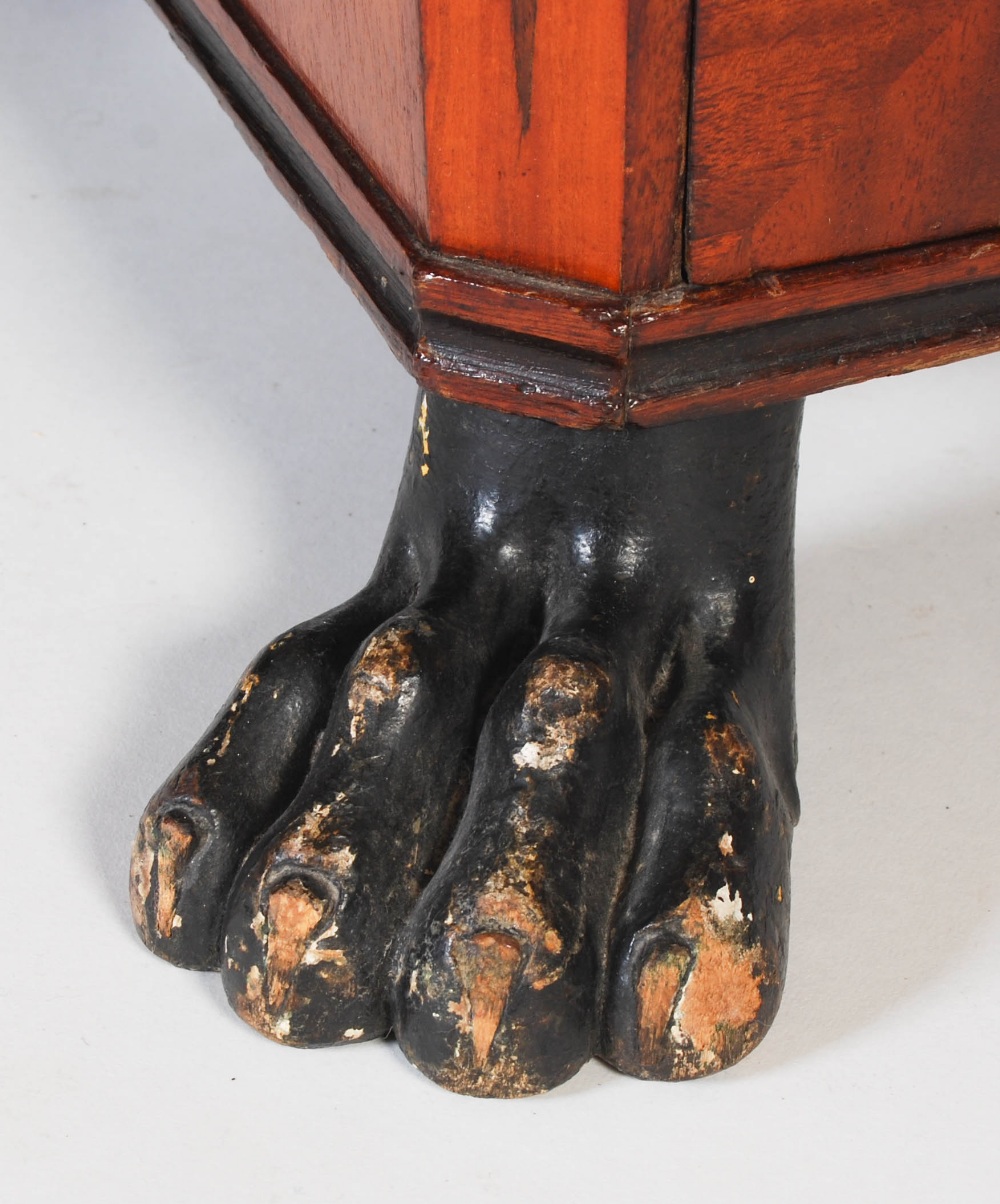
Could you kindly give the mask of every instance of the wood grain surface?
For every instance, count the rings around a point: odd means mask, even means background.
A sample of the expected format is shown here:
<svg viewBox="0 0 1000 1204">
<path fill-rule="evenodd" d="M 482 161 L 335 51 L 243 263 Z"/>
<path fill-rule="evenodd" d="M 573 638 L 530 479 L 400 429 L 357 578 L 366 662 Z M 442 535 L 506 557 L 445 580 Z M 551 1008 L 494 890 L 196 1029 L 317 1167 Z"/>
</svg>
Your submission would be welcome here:
<svg viewBox="0 0 1000 1204">
<path fill-rule="evenodd" d="M 241 0 L 226 7 L 246 10 L 351 143 L 422 235 L 427 231 L 427 199 L 419 0 Z"/>
<path fill-rule="evenodd" d="M 646 292 L 680 281 L 682 272 L 684 186 L 688 116 L 689 70 L 693 0 L 632 0 L 629 15 L 627 85 L 625 123 L 625 184 L 621 290 L 625 292 Z"/>
<path fill-rule="evenodd" d="M 441 250 L 623 291 L 659 287 L 679 279 L 681 202 L 687 118 L 687 65 L 690 36 L 690 0 L 507 0 L 470 5 L 466 0 L 422 0 L 431 242 Z"/>
<path fill-rule="evenodd" d="M 430 238 L 434 246 L 447 251 L 618 289 L 621 277 L 625 155 L 624 137 L 628 0 L 539 0 L 532 4 L 508 0 L 471 4 L 466 0 L 423 0 Z"/>
<path fill-rule="evenodd" d="M 691 282 L 702 283 L 739 279 L 758 271 L 792 267 L 995 228 L 1000 224 L 1000 6 L 993 0 L 790 0 L 698 0 L 690 161 L 687 264 Z"/>
</svg>

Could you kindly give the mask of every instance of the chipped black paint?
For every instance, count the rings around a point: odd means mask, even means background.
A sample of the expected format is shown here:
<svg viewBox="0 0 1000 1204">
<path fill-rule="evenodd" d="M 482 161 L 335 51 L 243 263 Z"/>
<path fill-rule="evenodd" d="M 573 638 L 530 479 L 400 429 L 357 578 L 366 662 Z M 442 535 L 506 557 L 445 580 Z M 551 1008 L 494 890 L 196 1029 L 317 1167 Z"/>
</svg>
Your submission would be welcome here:
<svg viewBox="0 0 1000 1204">
<path fill-rule="evenodd" d="M 758 1042 L 778 1006 L 787 943 L 788 857 L 795 814 L 791 580 L 794 483 L 800 404 L 647 430 L 581 432 L 426 396 L 421 397 L 395 512 L 373 580 L 354 601 L 279 638 L 257 658 L 201 742 L 149 805 L 137 840 L 134 898 L 137 927 L 153 951 L 184 966 L 221 967 L 230 1001 L 244 1019 L 272 1039 L 299 1046 L 351 1042 L 395 1032 L 408 1058 L 443 1086 L 475 1095 L 523 1095 L 557 1086 L 595 1053 L 642 1077 L 682 1078 L 721 1069 Z M 166 861 L 171 917 L 155 897 L 156 857 Z"/>
</svg>

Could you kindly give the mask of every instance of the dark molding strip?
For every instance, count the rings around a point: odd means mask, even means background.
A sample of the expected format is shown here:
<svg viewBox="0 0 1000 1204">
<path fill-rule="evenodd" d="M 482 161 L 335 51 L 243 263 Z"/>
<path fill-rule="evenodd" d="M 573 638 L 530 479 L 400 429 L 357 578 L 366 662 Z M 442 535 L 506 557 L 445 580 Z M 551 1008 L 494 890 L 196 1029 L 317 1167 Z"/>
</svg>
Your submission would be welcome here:
<svg viewBox="0 0 1000 1204">
<path fill-rule="evenodd" d="M 731 331 L 634 349 L 628 403 L 636 411 L 664 399 L 691 396 L 706 388 L 731 389 L 758 379 L 778 378 L 824 367 L 834 369 L 881 356 L 919 354 L 949 343 L 980 340 L 1000 330 L 1000 280 L 988 280 L 903 298 L 892 298 Z"/>
<path fill-rule="evenodd" d="M 412 294 L 379 252 L 316 165 L 289 132 L 284 122 L 193 0 L 149 0 L 160 13 L 188 57 L 195 61 L 247 136 L 284 179 L 319 233 L 334 249 L 355 282 L 363 289 L 371 304 L 399 336 L 406 347 L 414 348 L 418 340 L 418 326 Z M 347 166 L 353 176 L 358 174 L 357 165 L 351 162 Z M 338 158 L 345 158 L 346 147 L 337 147 Z"/>
</svg>

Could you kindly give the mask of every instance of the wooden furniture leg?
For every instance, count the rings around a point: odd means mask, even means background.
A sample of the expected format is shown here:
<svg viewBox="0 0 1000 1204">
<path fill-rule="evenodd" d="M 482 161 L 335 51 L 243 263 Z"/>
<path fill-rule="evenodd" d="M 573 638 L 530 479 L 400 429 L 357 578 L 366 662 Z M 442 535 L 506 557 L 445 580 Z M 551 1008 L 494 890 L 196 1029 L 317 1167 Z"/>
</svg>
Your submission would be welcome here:
<svg viewBox="0 0 1000 1204">
<path fill-rule="evenodd" d="M 394 1034 L 411 1062 L 450 1090 L 492 1096 L 531 1094 L 561 1084 L 593 1054 L 638 1077 L 683 1080 L 726 1068 L 758 1044 L 778 1009 L 787 953 L 791 832 L 798 815 L 793 692 L 792 543 L 797 440 L 804 392 L 991 349 L 1000 331 L 1000 239 L 987 229 L 1000 166 L 1000 119 L 979 120 L 976 161 L 957 127 L 991 81 L 1000 21 L 991 3 L 816 0 L 805 23 L 794 0 L 503 0 L 473 5 L 450 0 L 154 0 L 158 10 L 421 385 L 397 506 L 373 578 L 355 599 L 276 638 L 253 662 L 205 735 L 145 808 L 133 854 L 131 892 L 136 928 L 152 951 L 181 966 L 220 970 L 235 1011 L 262 1034 L 288 1045 L 337 1044 Z M 880 154 L 865 123 L 839 123 L 837 105 L 874 112 Z M 914 164 L 922 166 L 921 204 L 913 203 Z M 924 120 L 928 103 L 955 136 Z"/>
<path fill-rule="evenodd" d="M 791 831 L 796 815 L 791 619 L 792 524 L 800 404 L 639 431 L 575 431 L 535 419 L 501 414 L 423 393 L 397 505 L 374 578 L 357 599 L 276 639 L 254 662 L 208 731 L 147 807 L 135 849 L 132 906 L 149 948 L 179 965 L 221 969 L 231 1004 L 256 1029 L 285 1044 L 320 1045 L 384 1036 L 391 1028 L 414 1063 L 449 1088 L 479 1094 L 523 1094 L 558 1085 L 595 1053 L 642 1077 L 684 1078 L 723 1068 L 758 1043 L 778 1007 L 786 955 Z"/>
</svg>

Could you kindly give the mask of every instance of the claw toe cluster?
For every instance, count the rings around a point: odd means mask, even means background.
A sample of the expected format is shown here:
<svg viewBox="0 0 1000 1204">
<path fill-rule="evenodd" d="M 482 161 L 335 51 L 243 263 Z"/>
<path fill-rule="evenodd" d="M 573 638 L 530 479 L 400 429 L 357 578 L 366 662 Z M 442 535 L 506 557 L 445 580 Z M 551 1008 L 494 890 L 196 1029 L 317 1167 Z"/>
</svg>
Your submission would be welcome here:
<svg viewBox="0 0 1000 1204">
<path fill-rule="evenodd" d="M 652 431 L 572 431 L 423 396 L 393 523 L 373 581 L 351 603 L 283 635 L 256 658 L 195 750 L 142 817 L 132 863 L 131 899 L 136 925 L 149 948 L 178 964 L 220 969 L 235 1010 L 260 1033 L 288 1045 L 320 1045 L 374 1039 L 392 1029 L 409 1060 L 445 1087 L 480 1096 L 519 1096 L 557 1087 L 595 1053 L 634 1076 L 678 1080 L 720 1071 L 755 1047 L 775 1014 L 785 962 L 788 866 L 794 794 L 789 565 L 797 410 L 734 415 Z"/>
</svg>

